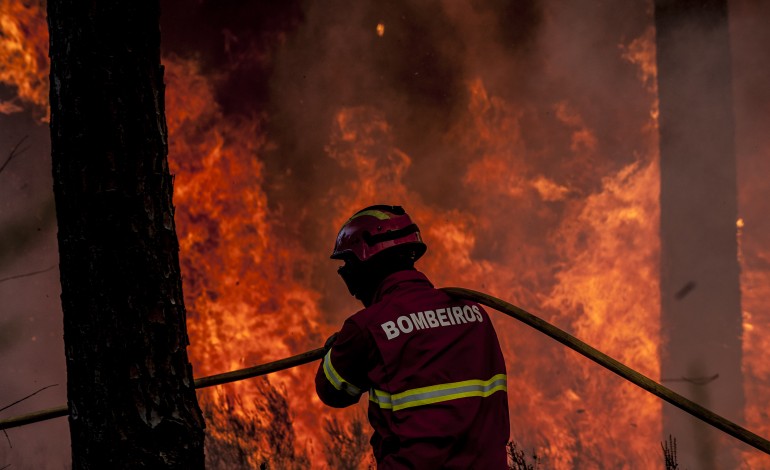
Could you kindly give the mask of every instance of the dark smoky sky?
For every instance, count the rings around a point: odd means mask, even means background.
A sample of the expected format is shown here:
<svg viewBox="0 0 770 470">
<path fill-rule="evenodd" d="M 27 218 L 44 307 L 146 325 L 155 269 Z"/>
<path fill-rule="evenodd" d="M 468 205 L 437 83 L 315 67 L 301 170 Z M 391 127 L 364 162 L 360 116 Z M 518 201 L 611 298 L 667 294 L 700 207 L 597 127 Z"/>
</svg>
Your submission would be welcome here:
<svg viewBox="0 0 770 470">
<path fill-rule="evenodd" d="M 481 210 L 496 214 L 496 208 L 479 207 L 461 191 L 447 190 L 447 182 L 457 182 L 473 159 L 445 135 L 462 124 L 469 100 L 467 80 L 481 77 L 490 95 L 501 97 L 523 113 L 522 128 L 532 174 L 543 173 L 556 182 L 574 187 L 582 197 L 598 189 L 602 177 L 637 158 L 638 131 L 647 121 L 650 101 L 639 90 L 636 66 L 618 59 L 619 47 L 642 35 L 652 20 L 648 1 L 506 1 L 502 0 L 345 2 L 341 1 L 163 0 L 161 21 L 163 54 L 199 58 L 204 73 L 216 79 L 217 102 L 228 117 L 259 117 L 273 145 L 265 155 L 265 187 L 271 206 L 283 215 L 279 222 L 311 252 L 328 252 L 331 242 L 314 235 L 323 215 L 321 202 L 329 185 L 343 187 L 351 174 L 326 156 L 332 118 L 341 106 L 369 106 L 379 109 L 391 125 L 394 145 L 414 159 L 405 180 L 428 204 L 438 209 Z M 765 52 L 770 44 L 770 4 L 741 0 L 730 2 L 741 216 L 746 218 L 744 250 L 767 253 L 770 246 L 770 136 L 770 63 Z M 3 417 L 63 404 L 66 398 L 58 272 L 52 271 L 0 283 L 0 407 L 46 385 L 60 384 L 2 413 Z M 0 279 L 47 268 L 57 263 L 48 128 L 25 113 L 0 116 L 0 162 L 24 135 L 28 149 L 0 172 Z M 66 420 L 60 419 L 7 432 L 13 448 L 0 435 L 0 467 L 11 463 L 13 469 L 69 469 L 69 447 Z M 552 104 L 567 99 L 597 136 L 599 159 L 587 163 L 570 158 L 570 129 L 555 125 Z M 552 205 L 553 218 L 538 218 L 536 209 L 521 207 L 523 215 L 539 222 L 524 235 L 523 243 L 534 242 L 555 225 L 560 208 Z M 480 242 L 493 246 L 505 233 L 495 228 L 477 233 Z M 746 262 L 770 271 L 770 257 L 746 256 Z M 499 214 L 500 225 L 508 230 L 512 222 Z M 380 21 L 386 33 L 379 38 L 374 30 Z M 313 280 L 322 287 L 324 275 L 318 274 Z M 0 93 L 6 99 L 13 91 L 3 88 Z"/>
</svg>

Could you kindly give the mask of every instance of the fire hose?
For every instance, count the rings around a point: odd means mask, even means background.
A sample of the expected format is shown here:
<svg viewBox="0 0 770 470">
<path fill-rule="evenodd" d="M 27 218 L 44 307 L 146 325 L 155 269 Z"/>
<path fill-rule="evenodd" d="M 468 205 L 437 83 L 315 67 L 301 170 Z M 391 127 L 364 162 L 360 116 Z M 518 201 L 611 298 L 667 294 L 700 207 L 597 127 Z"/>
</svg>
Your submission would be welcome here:
<svg viewBox="0 0 770 470">
<path fill-rule="evenodd" d="M 698 419 L 759 450 L 770 455 L 770 441 L 738 425 L 662 385 L 625 365 L 560 329 L 524 310 L 504 301 L 484 293 L 462 288 L 442 288 L 445 292 L 454 297 L 474 301 L 499 311 L 528 325 L 552 338 L 634 384 L 686 412 Z M 300 354 L 266 364 L 201 378 L 195 380 L 194 385 L 196 389 L 214 386 L 272 373 L 312 362 L 322 358 L 327 350 L 323 348 L 318 348 Z M 0 421 L 0 430 L 8 429 L 68 415 L 68 406 L 61 406 Z"/>
</svg>

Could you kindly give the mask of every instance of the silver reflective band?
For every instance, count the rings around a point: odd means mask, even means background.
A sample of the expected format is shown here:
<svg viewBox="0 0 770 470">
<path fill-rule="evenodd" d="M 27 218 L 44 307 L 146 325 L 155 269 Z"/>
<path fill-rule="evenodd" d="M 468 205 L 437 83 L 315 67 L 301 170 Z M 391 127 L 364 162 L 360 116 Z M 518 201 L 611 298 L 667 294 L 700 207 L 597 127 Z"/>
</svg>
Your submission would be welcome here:
<svg viewBox="0 0 770 470">
<path fill-rule="evenodd" d="M 371 389 L 369 399 L 384 409 L 391 409 L 395 411 L 402 409 L 431 404 L 467 397 L 487 397 L 498 391 L 507 391 L 507 380 L 505 374 L 498 374 L 487 380 L 470 380 L 418 388 L 409 390 L 395 394 L 390 394 L 381 390 Z"/>
<path fill-rule="evenodd" d="M 330 349 L 325 356 L 323 362 L 323 366 L 324 374 L 335 389 L 343 391 L 354 397 L 358 396 L 362 393 L 360 389 L 342 378 L 333 367 L 330 359 L 331 349 Z"/>
</svg>

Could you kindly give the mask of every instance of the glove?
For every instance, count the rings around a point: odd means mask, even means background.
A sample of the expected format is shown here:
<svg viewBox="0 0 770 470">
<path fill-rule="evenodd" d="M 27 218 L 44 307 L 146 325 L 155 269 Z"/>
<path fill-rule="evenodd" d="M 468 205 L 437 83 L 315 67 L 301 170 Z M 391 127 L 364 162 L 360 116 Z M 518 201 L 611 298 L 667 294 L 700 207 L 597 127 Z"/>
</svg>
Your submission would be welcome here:
<svg viewBox="0 0 770 470">
<path fill-rule="evenodd" d="M 327 352 L 332 347 L 337 338 L 338 334 L 336 332 L 328 338 L 324 344 L 324 348 Z"/>
</svg>

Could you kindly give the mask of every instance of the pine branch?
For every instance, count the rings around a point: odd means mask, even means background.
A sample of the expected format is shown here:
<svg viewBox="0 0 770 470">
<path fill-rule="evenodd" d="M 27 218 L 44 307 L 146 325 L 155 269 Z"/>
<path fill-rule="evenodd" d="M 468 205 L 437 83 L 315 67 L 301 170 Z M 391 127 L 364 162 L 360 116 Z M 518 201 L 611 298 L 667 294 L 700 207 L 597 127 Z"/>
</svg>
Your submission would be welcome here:
<svg viewBox="0 0 770 470">
<path fill-rule="evenodd" d="M 35 275 L 47 272 L 57 267 L 59 264 L 55 264 L 45 269 L 26 273 L 25 273 L 12 276 L 0 279 L 0 283 L 12 280 Z"/>
<path fill-rule="evenodd" d="M 660 443 L 663 451 L 665 468 L 667 470 L 676 470 L 679 468 L 678 465 L 676 451 L 676 439 L 669 435 L 667 442 Z"/>
<path fill-rule="evenodd" d="M 15 401 L 12 403 L 1 408 L 0 407 L 0 412 L 5 410 L 41 392 L 47 389 L 59 385 L 57 384 L 53 384 L 43 387 L 36 391 L 20 399 Z"/>
<path fill-rule="evenodd" d="M 8 157 L 4 163 L 0 167 L 0 174 L 4 170 L 13 158 L 21 154 L 29 148 L 29 146 L 19 150 L 19 148 L 22 144 L 29 136 L 24 136 L 14 147 L 11 151 Z"/>
</svg>

